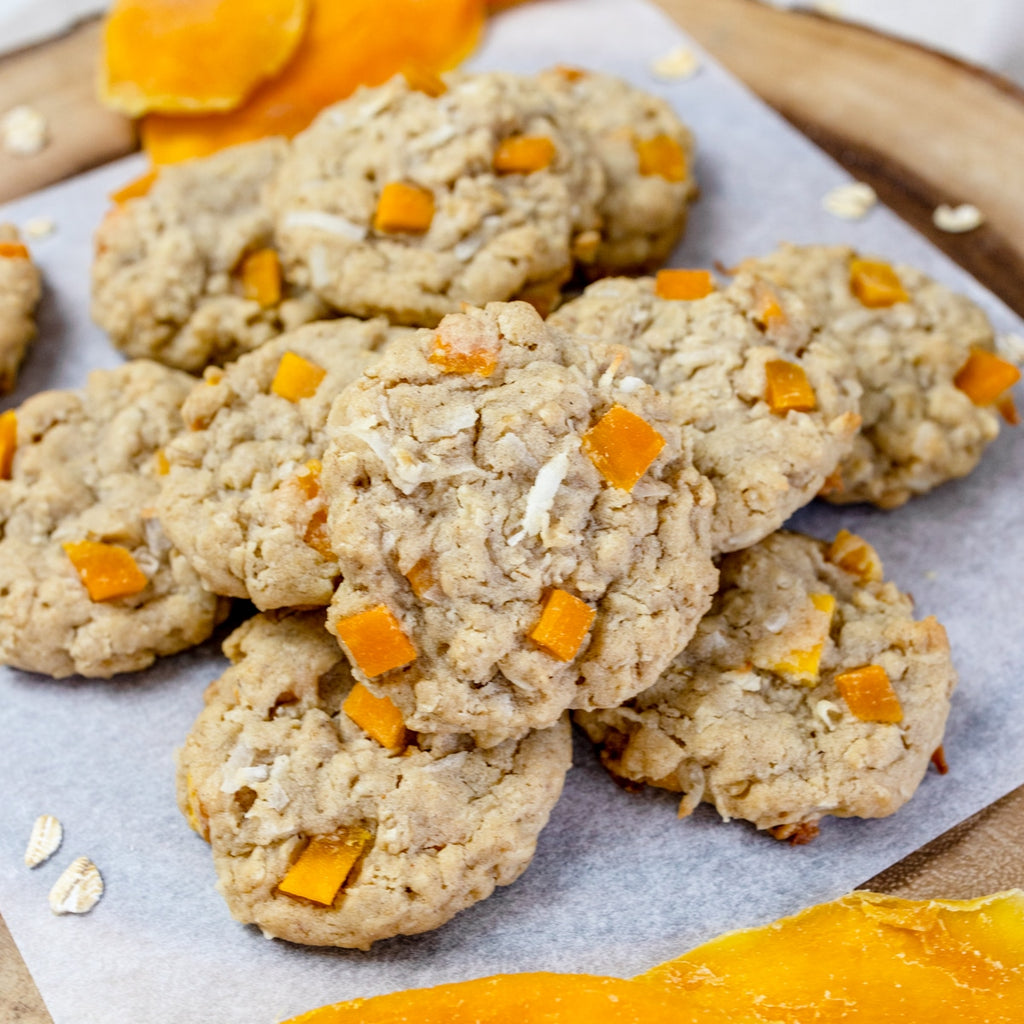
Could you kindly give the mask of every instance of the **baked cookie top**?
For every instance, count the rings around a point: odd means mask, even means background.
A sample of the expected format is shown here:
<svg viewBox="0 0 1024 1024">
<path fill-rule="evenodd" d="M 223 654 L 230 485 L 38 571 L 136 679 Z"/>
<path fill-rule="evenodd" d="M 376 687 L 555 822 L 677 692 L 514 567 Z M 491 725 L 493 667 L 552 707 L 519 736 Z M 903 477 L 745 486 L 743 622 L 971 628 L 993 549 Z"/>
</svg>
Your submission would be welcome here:
<svg viewBox="0 0 1024 1024">
<path fill-rule="evenodd" d="M 36 334 L 34 311 L 41 295 L 41 276 L 16 228 L 10 224 L 0 223 L 0 394 L 13 389 L 19 367 L 30 343 Z"/>
<path fill-rule="evenodd" d="M 465 736 L 408 735 L 394 738 L 390 748 L 370 736 L 350 715 L 362 720 L 351 699 L 354 681 L 340 648 L 323 627 L 323 612 L 290 612 L 259 615 L 236 630 L 224 644 L 232 665 L 206 692 L 206 703 L 178 756 L 178 798 L 183 813 L 211 846 L 220 890 L 236 920 L 257 925 L 267 934 L 299 943 L 361 948 L 397 934 L 416 934 L 439 926 L 462 910 L 515 880 L 530 863 L 540 833 L 561 791 L 571 759 L 571 736 L 565 717 L 550 728 L 482 751 Z M 311 892 L 293 865 L 328 851 L 317 863 L 331 872 L 330 852 L 340 846 L 354 863 L 347 873 L 343 864 L 326 892 Z"/>
<path fill-rule="evenodd" d="M 728 555 L 721 562 L 721 587 L 690 645 L 655 685 L 617 710 L 580 713 L 577 720 L 601 748 L 604 763 L 615 776 L 684 793 L 680 812 L 687 813 L 703 800 L 713 804 L 724 818 L 741 818 L 782 838 L 803 835 L 824 815 L 874 817 L 891 814 L 912 796 L 941 740 L 956 678 L 944 629 L 932 616 L 915 622 L 910 597 L 883 581 L 879 558 L 865 541 L 843 530 L 832 545 L 781 530 L 750 549 Z"/>
<path fill-rule="evenodd" d="M 767 256 L 743 262 L 743 269 L 799 293 L 814 317 L 851 357 L 864 393 L 861 401 L 862 427 L 851 453 L 842 460 L 837 478 L 823 496 L 836 503 L 867 501 L 884 508 L 896 507 L 946 481 L 971 472 L 986 446 L 998 435 L 999 415 L 993 406 L 975 404 L 955 382 L 974 350 L 993 351 L 993 331 L 983 311 L 966 297 L 954 293 L 910 266 L 885 267 L 879 284 L 876 257 L 862 257 L 846 246 L 783 246 Z"/>
<path fill-rule="evenodd" d="M 541 73 L 538 80 L 557 97 L 567 121 L 585 134 L 604 171 L 608 183 L 598 208 L 602 221 L 598 239 L 592 234 L 579 240 L 576 255 L 590 276 L 646 272 L 665 262 L 684 232 L 689 204 L 698 193 L 694 170 L 694 138 L 668 102 L 611 75 L 574 68 L 559 67 Z"/>
<path fill-rule="evenodd" d="M 357 675 L 398 705 L 411 729 L 471 732 L 487 743 L 552 724 L 567 707 L 611 706 L 651 684 L 690 636 L 716 585 L 708 538 L 712 488 L 694 469 L 661 397 L 638 378 L 621 373 L 621 360 L 602 355 L 544 323 L 528 304 L 498 303 L 446 317 L 438 328 L 395 343 L 332 411 L 323 468 L 330 538 L 344 577 L 329 608 L 328 628 L 338 634 L 357 666 Z"/>
<path fill-rule="evenodd" d="M 286 141 L 270 139 L 233 147 L 207 157 L 161 168 L 148 193 L 117 203 L 97 229 L 92 277 L 92 315 L 118 348 L 130 356 L 151 358 L 196 373 L 209 364 L 224 364 L 288 329 L 325 315 L 325 307 L 309 293 L 282 282 L 270 216 L 260 200 L 263 187 L 286 155 Z"/>
<path fill-rule="evenodd" d="M 165 448 L 166 468 L 158 509 L 165 531 L 213 593 L 251 599 L 260 609 L 328 604 L 337 584 L 338 566 L 326 536 L 326 509 L 319 482 L 328 412 L 337 395 L 369 366 L 387 340 L 410 332 L 407 328 L 392 328 L 381 318 L 370 321 L 344 318 L 307 324 L 266 344 L 222 369 L 211 367 L 185 400 L 182 412 L 186 428 Z"/>
<path fill-rule="evenodd" d="M 674 418 L 692 440 L 695 466 L 713 483 L 717 498 L 713 516 L 712 545 L 716 553 L 745 548 L 778 528 L 794 511 L 811 500 L 852 443 L 857 427 L 859 389 L 849 362 L 840 348 L 814 333 L 800 299 L 777 288 L 772 292 L 745 274 L 728 287 L 693 300 L 664 298 L 667 278 L 659 274 L 659 286 L 653 278 L 611 278 L 597 282 L 553 314 L 550 321 L 591 343 L 625 347 L 635 373 L 667 395 Z M 770 380 L 781 361 L 785 371 L 801 374 L 810 388 L 810 400 L 792 406 L 773 397 Z"/>
<path fill-rule="evenodd" d="M 532 78 L 504 73 L 448 74 L 437 97 L 411 87 L 402 76 L 376 88 L 365 88 L 322 113 L 306 131 L 297 135 L 269 196 L 289 278 L 316 292 L 335 309 L 361 316 L 384 314 L 394 323 L 431 326 L 465 302 L 476 305 L 524 296 L 550 308 L 572 270 L 573 239 L 598 225 L 596 206 L 604 190 L 604 173 L 579 132 L 561 122 L 554 98 Z"/>
<path fill-rule="evenodd" d="M 158 452 L 179 429 L 181 404 L 194 381 L 187 375 L 147 361 L 135 361 L 112 370 L 93 371 L 83 391 L 43 391 L 24 402 L 0 428 L 0 452 L 14 436 L 13 459 L 0 481 L 0 663 L 60 678 L 75 673 L 98 678 L 145 668 L 158 656 L 173 653 L 205 640 L 226 610 L 226 603 L 209 593 L 160 527 L 154 506 L 158 490 Z"/>
</svg>

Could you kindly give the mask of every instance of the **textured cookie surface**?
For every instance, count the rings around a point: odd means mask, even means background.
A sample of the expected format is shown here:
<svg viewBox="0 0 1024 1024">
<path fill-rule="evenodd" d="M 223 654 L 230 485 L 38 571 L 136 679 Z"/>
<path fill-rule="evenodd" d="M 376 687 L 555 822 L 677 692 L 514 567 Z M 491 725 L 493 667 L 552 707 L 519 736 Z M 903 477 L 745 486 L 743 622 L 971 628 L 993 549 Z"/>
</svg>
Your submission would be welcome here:
<svg viewBox="0 0 1024 1024">
<path fill-rule="evenodd" d="M 21 241 L 16 228 L 8 224 L 0 224 L 0 394 L 11 390 L 14 386 L 18 369 L 29 345 L 36 334 L 34 311 L 41 294 L 41 275 L 28 254 L 21 251 Z M 10 249 L 5 255 L 5 245 Z"/>
<path fill-rule="evenodd" d="M 976 406 L 953 382 L 973 349 L 993 350 L 993 331 L 983 312 L 965 296 L 955 294 L 912 267 L 894 267 L 907 299 L 875 309 L 865 306 L 851 291 L 851 263 L 857 254 L 847 247 L 785 245 L 768 256 L 744 262 L 744 269 L 799 293 L 816 319 L 851 357 L 864 392 L 861 404 L 863 423 L 852 452 L 842 460 L 836 484 L 824 496 L 837 503 L 867 501 L 889 509 L 946 481 L 971 472 L 985 448 L 998 435 L 999 417 L 994 408 Z"/>
<path fill-rule="evenodd" d="M 158 656 L 173 653 L 206 639 L 224 611 L 224 602 L 208 593 L 182 555 L 170 543 L 156 518 L 154 504 L 158 493 L 157 452 L 180 428 L 180 406 L 194 381 L 187 375 L 144 360 L 114 370 L 93 372 L 84 391 L 49 391 L 33 396 L 17 410 L 17 444 L 10 480 L 0 481 L 0 662 L 57 677 L 74 673 L 102 677 L 146 667 Z M 106 600 L 93 600 L 63 546 L 87 540 L 126 548 L 146 580 L 139 592 Z"/>
<path fill-rule="evenodd" d="M 389 327 L 384 320 L 363 321 L 345 318 L 305 325 L 270 342 L 222 370 L 210 368 L 186 400 L 182 411 L 186 428 L 165 450 L 167 469 L 159 504 L 160 519 L 169 535 L 213 593 L 250 599 L 260 608 L 328 604 L 335 588 L 338 566 L 326 538 L 326 511 L 319 484 L 319 461 L 324 451 L 327 415 L 336 396 L 363 372 L 389 337 L 408 333 L 408 329 Z M 284 359 L 297 356 L 325 374 L 308 397 L 296 397 L 276 391 L 273 385 Z"/>
<path fill-rule="evenodd" d="M 721 552 L 747 547 L 779 527 L 789 515 L 814 497 L 843 454 L 850 450 L 856 429 L 859 392 L 848 358 L 813 333 L 800 300 L 779 290 L 770 296 L 745 274 L 724 290 L 693 301 L 660 298 L 652 278 L 611 278 L 591 284 L 582 295 L 555 312 L 550 321 L 593 343 L 623 346 L 628 352 L 633 371 L 667 395 L 675 420 L 692 438 L 695 466 L 711 480 L 716 492 L 712 538 L 713 550 Z M 814 409 L 775 412 L 767 399 L 766 367 L 777 359 L 802 368 L 817 400 Z M 766 318 L 760 310 L 772 301 L 777 312 Z"/>
<path fill-rule="evenodd" d="M 687 812 L 703 799 L 715 806 L 724 818 L 742 818 L 766 830 L 813 824 L 824 815 L 876 817 L 892 813 L 912 796 L 941 740 L 955 678 L 944 629 L 932 616 L 915 622 L 910 599 L 892 585 L 845 570 L 829 560 L 830 546 L 806 536 L 780 531 L 750 549 L 724 557 L 721 567 L 721 585 L 713 606 L 686 650 L 654 686 L 619 709 L 578 714 L 578 720 L 602 749 L 602 759 L 611 772 L 626 779 L 684 793 L 682 811 Z M 837 685 L 836 676 L 871 664 L 887 672 L 903 714 L 900 722 L 867 721 L 855 716 Z"/>
<path fill-rule="evenodd" d="M 331 604 L 329 627 L 384 605 L 416 652 L 411 663 L 374 675 L 371 686 L 398 704 L 412 729 L 469 732 L 488 742 L 553 722 L 566 707 L 612 706 L 651 683 L 685 643 L 707 605 L 716 577 L 709 553 L 710 486 L 693 468 L 661 397 L 639 379 L 618 374 L 617 364 L 548 325 L 525 303 L 496 304 L 447 317 L 439 327 L 398 343 L 350 391 L 331 419 L 323 472 L 331 538 L 344 578 Z M 610 482 L 592 457 L 588 433 L 617 405 L 617 415 L 665 442 L 631 489 Z M 577 642 L 559 654 L 531 638 L 553 590 L 566 593 L 574 621 L 585 605 L 595 616 L 576 633 Z M 628 463 L 634 459 L 628 435 L 609 444 Z"/>
<path fill-rule="evenodd" d="M 431 326 L 465 302 L 476 305 L 522 296 L 550 303 L 571 271 L 574 238 L 597 224 L 596 205 L 604 189 L 603 171 L 578 132 L 560 122 L 555 100 L 532 79 L 509 74 L 447 75 L 447 91 L 436 98 L 410 88 L 401 77 L 375 89 L 365 89 L 324 112 L 307 131 L 298 135 L 269 195 L 289 277 L 312 289 L 336 309 L 362 316 L 383 314 L 396 323 Z M 537 170 L 520 173 L 495 171 L 496 154 L 503 143 L 519 137 L 546 140 L 549 161 Z M 377 220 L 385 190 L 396 187 L 417 194 L 430 207 L 417 226 Z"/>
<path fill-rule="evenodd" d="M 236 919 L 260 926 L 266 934 L 302 943 L 366 948 L 379 939 L 432 929 L 519 876 L 532 859 L 538 835 L 560 793 L 571 756 L 570 728 L 564 719 L 549 729 L 481 751 L 464 736 L 413 736 L 405 749 L 387 749 L 365 733 L 341 708 L 354 682 L 337 642 L 323 628 L 323 612 L 259 615 L 238 629 L 224 645 L 233 666 L 207 690 L 206 704 L 178 757 L 178 791 L 181 810 L 211 845 L 221 891 Z M 340 834 L 356 827 L 369 839 L 339 893 L 329 905 L 319 905 L 276 888 L 310 839 Z"/>
<path fill-rule="evenodd" d="M 285 155 L 287 144 L 278 138 L 230 148 L 212 156 L 162 168 L 148 194 L 125 201 L 110 212 L 97 231 L 92 287 L 92 316 L 108 332 L 114 345 L 130 356 L 151 358 L 191 372 L 232 360 L 288 329 L 325 315 L 323 306 L 307 292 L 284 285 L 275 299 L 272 285 L 265 299 L 247 298 L 242 268 L 247 257 L 274 246 L 271 220 L 261 201 L 262 189 Z"/>
</svg>

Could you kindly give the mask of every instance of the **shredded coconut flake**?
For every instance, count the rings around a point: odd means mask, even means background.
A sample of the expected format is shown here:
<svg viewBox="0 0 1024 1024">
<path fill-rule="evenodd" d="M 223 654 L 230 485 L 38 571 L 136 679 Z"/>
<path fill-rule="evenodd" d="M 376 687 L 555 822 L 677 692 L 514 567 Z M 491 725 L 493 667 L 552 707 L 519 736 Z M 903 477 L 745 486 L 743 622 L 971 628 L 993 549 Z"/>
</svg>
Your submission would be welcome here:
<svg viewBox="0 0 1024 1024">
<path fill-rule="evenodd" d="M 854 182 L 834 187 L 822 199 L 822 206 L 825 211 L 844 220 L 861 220 L 877 203 L 877 194 L 871 186 L 862 182 Z"/>
<path fill-rule="evenodd" d="M 285 229 L 308 228 L 321 231 L 352 241 L 361 241 L 366 237 L 367 228 L 338 215 L 314 210 L 304 210 L 289 212 L 284 218 L 283 225 Z"/>
<path fill-rule="evenodd" d="M 525 510 L 521 528 L 508 539 L 509 546 L 515 546 L 527 536 L 539 534 L 548 526 L 548 517 L 558 490 L 567 473 L 569 462 L 569 452 L 563 451 L 550 459 L 539 471 L 527 497 Z"/>
<path fill-rule="evenodd" d="M 700 62 L 694 53 L 683 46 L 677 46 L 663 55 L 652 60 L 649 65 L 651 73 L 657 78 L 664 80 L 681 80 L 693 77 L 698 71 L 700 67 Z"/>
<path fill-rule="evenodd" d="M 465 262 L 472 258 L 482 245 L 482 240 L 479 236 L 475 235 L 466 238 L 456 243 L 453 247 L 453 254 L 460 262 Z"/>
<path fill-rule="evenodd" d="M 843 716 L 842 709 L 834 703 L 825 699 L 817 701 L 814 708 L 814 713 L 823 723 L 829 731 L 833 731 Z"/>
<path fill-rule="evenodd" d="M 995 339 L 995 346 L 998 354 L 1003 358 L 1017 365 L 1024 365 L 1024 336 L 1008 332 L 997 335 Z"/>
<path fill-rule="evenodd" d="M 765 619 L 763 623 L 765 629 L 769 632 L 775 634 L 780 633 L 789 621 L 789 613 L 785 610 L 780 610 L 773 615 Z"/>
<path fill-rule="evenodd" d="M 617 385 L 617 389 L 624 394 L 632 394 L 643 388 L 645 383 L 640 377 L 629 375 L 622 378 Z"/>
<path fill-rule="evenodd" d="M 34 239 L 39 239 L 47 237 L 55 232 L 56 228 L 56 223 L 52 218 L 42 217 L 28 219 L 23 226 L 23 230 L 26 237 Z"/>
<path fill-rule="evenodd" d="M 48 126 L 45 117 L 38 111 L 28 105 L 21 105 L 10 109 L 0 120 L 0 134 L 5 151 L 14 156 L 31 156 L 40 152 L 48 143 Z"/>
<path fill-rule="evenodd" d="M 934 225 L 941 230 L 950 233 L 962 233 L 977 229 L 984 221 L 984 217 L 980 210 L 971 204 L 963 204 L 953 207 L 946 204 L 941 204 L 934 210 L 932 218 Z"/>
</svg>

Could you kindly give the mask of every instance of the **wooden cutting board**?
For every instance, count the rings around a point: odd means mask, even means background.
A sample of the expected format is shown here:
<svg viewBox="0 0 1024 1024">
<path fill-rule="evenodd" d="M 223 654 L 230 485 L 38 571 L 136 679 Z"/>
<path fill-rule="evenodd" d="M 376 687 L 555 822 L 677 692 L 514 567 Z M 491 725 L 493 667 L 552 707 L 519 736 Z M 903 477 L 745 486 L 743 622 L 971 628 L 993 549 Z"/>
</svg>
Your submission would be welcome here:
<svg viewBox="0 0 1024 1024">
<path fill-rule="evenodd" d="M 752 0 L 656 0 L 690 35 L 751 88 L 861 180 L 871 183 L 885 202 L 1020 313 L 1024 312 L 1024 91 L 990 73 L 920 47 L 815 14 L 779 10 Z M 46 116 L 51 130 L 51 142 L 37 157 L 17 158 L 0 152 L 0 203 L 133 152 L 137 141 L 131 123 L 99 106 L 94 95 L 100 24 L 92 19 L 63 37 L 0 59 L 0 92 L 4 109 L 27 102 Z M 966 898 L 1024 885 L 1024 790 L 1023 786 L 866 883 L 864 887 L 908 897 Z M 28 973 L 0 917 L 0 1020 L 8 1024 L 53 1024 Z M 983 226 L 967 234 L 951 235 L 935 230 L 930 217 L 938 203 L 973 202 L 987 217 Z"/>
</svg>

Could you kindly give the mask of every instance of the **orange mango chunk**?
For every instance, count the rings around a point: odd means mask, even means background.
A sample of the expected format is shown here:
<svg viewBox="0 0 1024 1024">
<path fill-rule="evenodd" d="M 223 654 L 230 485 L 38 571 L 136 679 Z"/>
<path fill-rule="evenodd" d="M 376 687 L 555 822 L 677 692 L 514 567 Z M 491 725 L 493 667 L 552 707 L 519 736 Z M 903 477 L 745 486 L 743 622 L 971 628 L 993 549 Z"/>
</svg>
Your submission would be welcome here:
<svg viewBox="0 0 1024 1024">
<path fill-rule="evenodd" d="M 387 696 L 377 697 L 360 683 L 356 683 L 342 705 L 342 709 L 350 719 L 379 744 L 390 749 L 402 749 L 406 742 L 406 727 L 400 711 Z"/>
<path fill-rule="evenodd" d="M 997 401 L 1001 395 L 1020 380 L 1021 374 L 1019 369 L 1013 364 L 986 350 L 980 349 L 973 349 L 965 363 L 954 377 L 954 385 L 966 394 L 973 404 L 980 406 L 988 405 Z"/>
<path fill-rule="evenodd" d="M 996 406 L 1000 414 L 1006 423 L 1011 426 L 1018 426 L 1021 421 L 1019 412 L 1011 395 L 1005 395 L 996 401 Z"/>
<path fill-rule="evenodd" d="M 158 175 L 158 170 L 154 168 L 120 188 L 109 195 L 110 200 L 119 206 L 131 199 L 143 197 L 148 194 L 156 180 Z"/>
<path fill-rule="evenodd" d="M 659 176 L 671 182 L 680 182 L 686 179 L 688 169 L 686 153 L 676 140 L 665 134 L 660 134 L 647 139 L 634 139 L 634 146 L 637 156 L 639 173 L 644 176 Z"/>
<path fill-rule="evenodd" d="M 270 248 L 264 248 L 246 255 L 241 266 L 241 281 L 244 298 L 257 302 L 262 308 L 270 308 L 279 304 L 282 293 L 282 281 L 279 257 L 276 251 Z"/>
<path fill-rule="evenodd" d="M 865 582 L 877 582 L 883 579 L 883 568 L 882 563 L 875 549 L 862 538 L 843 528 L 839 530 L 828 549 L 826 557 L 829 561 Z"/>
<path fill-rule="evenodd" d="M 422 557 L 405 575 L 414 594 L 421 599 L 427 598 L 431 590 L 435 587 L 437 582 L 429 559 Z"/>
<path fill-rule="evenodd" d="M 154 457 L 156 472 L 158 476 L 165 476 L 169 474 L 171 466 L 163 449 L 158 449 L 155 453 Z"/>
<path fill-rule="evenodd" d="M 497 369 L 499 350 L 489 338 L 470 335 L 467 331 L 448 335 L 438 332 L 434 337 L 432 349 L 428 357 L 428 362 L 439 367 L 442 371 L 460 375 L 477 374 L 488 378 Z"/>
<path fill-rule="evenodd" d="M 758 289 L 755 301 L 754 318 L 757 324 L 766 331 L 777 329 L 787 324 L 788 318 L 777 297 L 770 289 L 764 287 Z"/>
<path fill-rule="evenodd" d="M 357 999 L 316 1009 L 289 1020 L 285 1024 L 463 1024 L 697 1024 L 698 1018 L 686 1012 L 678 995 L 644 983 L 608 977 L 537 972 L 494 976 L 422 989 L 407 990 L 366 999 Z"/>
<path fill-rule="evenodd" d="M 559 660 L 569 662 L 576 656 L 596 616 L 596 611 L 580 599 L 557 587 L 550 592 L 543 607 L 539 621 L 529 635 L 532 640 Z"/>
<path fill-rule="evenodd" d="M 1019 890 L 971 900 L 912 900 L 859 891 L 760 928 L 728 933 L 639 976 L 636 980 L 677 991 L 686 1014 L 707 1024 L 810 1024 L 879 1024 L 883 1022 L 1001 1024 L 1019 1021 L 1024 999 L 1024 893 Z"/>
<path fill-rule="evenodd" d="M 542 170 L 551 164 L 556 154 L 555 146 L 552 140 L 545 136 L 512 136 L 501 140 L 494 153 L 492 167 L 497 174 L 529 174 Z"/>
<path fill-rule="evenodd" d="M 776 672 L 806 685 L 816 685 L 819 678 L 819 668 L 825 640 L 828 636 L 836 603 L 835 597 L 831 594 L 823 593 L 811 593 L 809 597 L 814 609 L 826 617 L 822 624 L 822 639 L 810 648 L 791 651 L 787 657 L 770 667 Z"/>
<path fill-rule="evenodd" d="M 706 270 L 698 270 L 669 268 L 657 271 L 655 282 L 655 292 L 658 297 L 668 300 L 695 300 L 700 299 L 714 292 L 716 287 L 710 272 Z"/>
<path fill-rule="evenodd" d="M 884 723 L 899 723 L 903 718 L 902 708 L 885 669 L 881 666 L 872 664 L 841 673 L 835 677 L 836 687 L 853 715 L 860 720 Z"/>
<path fill-rule="evenodd" d="M 18 242 L 4 241 L 0 241 L 0 258 L 9 259 L 30 259 L 30 254 L 28 248 L 23 244 Z"/>
<path fill-rule="evenodd" d="M 643 419 L 619 404 L 615 405 L 584 434 L 581 440 L 581 447 L 608 482 L 621 489 L 631 491 L 664 447 L 665 439 Z"/>
<path fill-rule="evenodd" d="M 133 595 L 142 591 L 148 582 L 129 551 L 120 545 L 89 541 L 63 543 L 62 547 L 76 570 L 92 601 L 99 602 Z"/>
<path fill-rule="evenodd" d="M 325 559 L 333 561 L 335 557 L 330 541 L 327 526 L 327 509 L 321 504 L 312 511 L 303 533 L 303 543 L 314 549 Z M 320 478 L 322 467 L 320 460 L 307 461 L 304 467 L 290 482 L 299 492 L 304 501 L 313 502 L 319 498 L 321 493 Z"/>
<path fill-rule="evenodd" d="M 403 233 L 422 234 L 429 229 L 434 213 L 434 199 L 432 193 L 427 190 L 400 182 L 390 182 L 384 186 L 378 201 L 373 224 L 375 230 L 384 233 Z"/>
<path fill-rule="evenodd" d="M 198 795 L 192 774 L 189 770 L 186 777 L 186 790 L 187 794 L 186 815 L 189 826 L 205 840 L 209 842 L 209 821 Z"/>
<path fill-rule="evenodd" d="M 426 67 L 418 65 L 410 65 L 402 68 L 402 73 L 410 89 L 421 92 L 433 98 L 437 98 L 447 92 L 447 86 L 441 76 L 434 71 Z"/>
<path fill-rule="evenodd" d="M 331 906 L 354 865 L 372 837 L 366 829 L 354 825 L 335 834 L 313 837 L 298 858 L 291 866 L 277 887 L 279 891 L 287 895 L 306 899 L 324 906 Z"/>
<path fill-rule="evenodd" d="M 99 87 L 101 99 L 108 105 L 134 118 L 149 111 L 184 112 L 231 110 L 239 105 L 263 80 L 277 73 L 294 53 L 302 37 L 309 10 L 309 0 L 116 0 L 105 23 Z"/>
<path fill-rule="evenodd" d="M 17 416 L 15 410 L 8 410 L 0 414 L 0 480 L 11 480 L 13 462 L 17 444 Z"/>
<path fill-rule="evenodd" d="M 271 385 L 272 392 L 292 402 L 313 396 L 326 374 L 326 370 L 291 351 L 286 351 L 281 358 Z"/>
<path fill-rule="evenodd" d="M 392 670 L 408 665 L 416 659 L 416 651 L 404 632 L 400 623 L 388 607 L 382 604 L 340 620 L 336 626 L 338 637 L 344 644 L 358 668 L 370 679 Z"/>
<path fill-rule="evenodd" d="M 867 308 L 881 308 L 888 307 L 900 302 L 910 301 L 897 272 L 886 262 L 856 258 L 851 261 L 849 279 L 851 292 Z"/>
<path fill-rule="evenodd" d="M 770 360 L 765 364 L 766 382 L 766 400 L 772 412 L 783 415 L 790 411 L 808 412 L 816 408 L 816 395 L 802 367 L 784 360 Z"/>
</svg>

